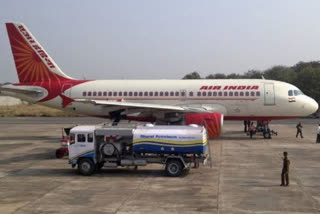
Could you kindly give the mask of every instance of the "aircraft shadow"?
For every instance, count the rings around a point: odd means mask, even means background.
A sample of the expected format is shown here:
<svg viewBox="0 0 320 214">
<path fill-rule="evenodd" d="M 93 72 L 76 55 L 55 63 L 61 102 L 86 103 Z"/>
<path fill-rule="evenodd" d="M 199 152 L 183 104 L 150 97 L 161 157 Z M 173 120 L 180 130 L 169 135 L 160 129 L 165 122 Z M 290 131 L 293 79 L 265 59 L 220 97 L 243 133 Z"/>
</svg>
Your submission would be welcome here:
<svg viewBox="0 0 320 214">
<path fill-rule="evenodd" d="M 42 151 L 41 153 L 25 154 L 19 154 L 18 156 L 12 157 L 5 159 L 0 159 L 0 165 L 6 165 L 12 163 L 22 162 L 38 160 L 46 160 L 55 159 L 55 154 L 53 150 L 51 149 L 46 149 L 43 153 L 43 149 L 40 148 L 38 149 Z"/>
<path fill-rule="evenodd" d="M 4 140 L 11 141 L 35 141 L 33 140 L 42 141 L 60 141 L 61 137 L 53 136 L 55 137 L 49 136 L 8 136 L 10 137 L 4 136 L 0 136 L 0 141 L 6 141 Z"/>
</svg>

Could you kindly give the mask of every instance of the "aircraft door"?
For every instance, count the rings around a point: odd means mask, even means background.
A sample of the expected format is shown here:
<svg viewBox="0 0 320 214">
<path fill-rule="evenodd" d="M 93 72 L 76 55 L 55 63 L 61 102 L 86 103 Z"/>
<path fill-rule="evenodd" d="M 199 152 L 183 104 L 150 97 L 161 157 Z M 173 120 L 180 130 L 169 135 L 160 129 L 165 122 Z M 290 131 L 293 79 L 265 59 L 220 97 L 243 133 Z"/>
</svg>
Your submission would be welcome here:
<svg viewBox="0 0 320 214">
<path fill-rule="evenodd" d="M 264 105 L 275 105 L 275 99 L 274 84 L 272 83 L 265 83 L 264 86 Z"/>
</svg>

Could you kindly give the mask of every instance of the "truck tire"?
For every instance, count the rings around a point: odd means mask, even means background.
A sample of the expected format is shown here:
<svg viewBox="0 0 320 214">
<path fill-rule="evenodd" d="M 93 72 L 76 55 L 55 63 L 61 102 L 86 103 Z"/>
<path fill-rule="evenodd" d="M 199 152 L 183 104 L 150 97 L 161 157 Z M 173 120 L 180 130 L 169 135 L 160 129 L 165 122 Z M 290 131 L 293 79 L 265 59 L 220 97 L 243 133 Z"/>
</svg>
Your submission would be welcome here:
<svg viewBox="0 0 320 214">
<path fill-rule="evenodd" d="M 183 171 L 183 167 L 181 161 L 176 159 L 170 159 L 172 160 L 168 160 L 168 162 L 166 164 L 166 168 L 165 168 L 167 175 L 173 177 L 177 177 L 181 175 Z"/>
<path fill-rule="evenodd" d="M 79 173 L 83 175 L 88 176 L 92 175 L 95 171 L 96 167 L 92 160 L 88 158 L 83 158 L 85 159 L 81 159 L 78 164 L 78 169 Z"/>
</svg>

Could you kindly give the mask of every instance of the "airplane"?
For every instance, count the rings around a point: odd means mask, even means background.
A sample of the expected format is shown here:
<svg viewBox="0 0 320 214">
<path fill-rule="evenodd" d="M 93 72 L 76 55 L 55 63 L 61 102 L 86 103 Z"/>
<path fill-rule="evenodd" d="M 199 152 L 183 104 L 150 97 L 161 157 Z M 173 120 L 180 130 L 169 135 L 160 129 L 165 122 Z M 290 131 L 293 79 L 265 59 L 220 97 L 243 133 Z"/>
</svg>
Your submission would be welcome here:
<svg viewBox="0 0 320 214">
<path fill-rule="evenodd" d="M 318 103 L 313 99 L 305 95 L 295 86 L 284 82 L 264 79 L 226 79 L 174 80 L 82 80 L 71 78 L 63 72 L 31 33 L 25 25 L 20 23 L 5 23 L 18 76 L 19 83 L 7 84 L 0 87 L 0 94 L 15 97 L 25 101 L 90 116 L 108 118 L 112 120 L 115 126 L 120 120 L 144 121 L 171 124 L 191 124 L 206 125 L 210 136 L 210 137 L 219 137 L 224 120 L 257 120 L 266 121 L 304 117 L 313 113 L 318 109 Z"/>
</svg>

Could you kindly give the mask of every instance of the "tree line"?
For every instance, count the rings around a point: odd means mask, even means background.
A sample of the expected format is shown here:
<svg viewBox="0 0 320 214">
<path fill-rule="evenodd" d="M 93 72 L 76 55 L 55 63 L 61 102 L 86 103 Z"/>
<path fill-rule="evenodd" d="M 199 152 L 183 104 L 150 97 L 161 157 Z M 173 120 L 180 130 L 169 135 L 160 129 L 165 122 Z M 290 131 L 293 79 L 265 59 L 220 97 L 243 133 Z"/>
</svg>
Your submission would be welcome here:
<svg viewBox="0 0 320 214">
<path fill-rule="evenodd" d="M 320 104 L 320 61 L 312 61 L 310 62 L 300 62 L 293 66 L 274 66 L 268 69 L 263 71 L 255 70 L 250 70 L 242 74 L 238 74 L 234 73 L 230 74 L 225 74 L 221 73 L 211 74 L 205 77 L 201 77 L 199 73 L 195 71 L 184 76 L 183 79 L 260 79 L 264 77 L 266 79 L 283 81 L 292 84 L 296 86 L 303 91 L 303 93 L 315 99 Z"/>
</svg>

